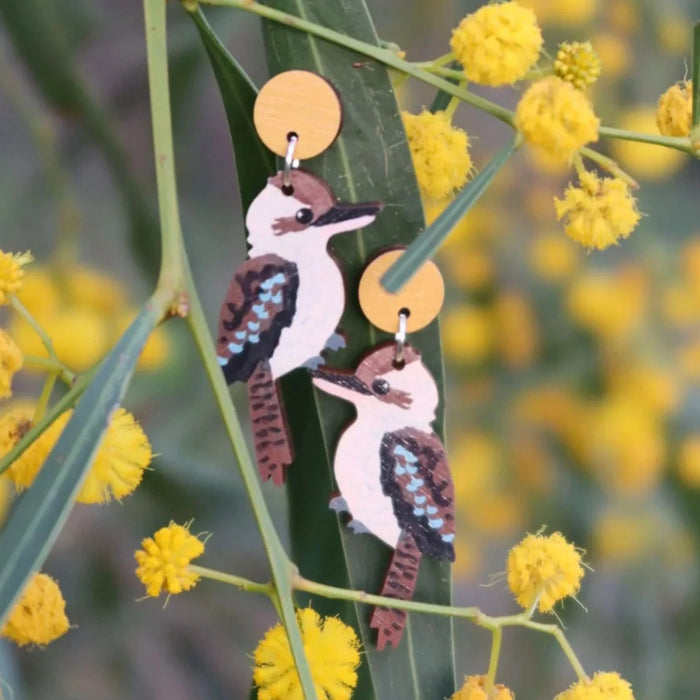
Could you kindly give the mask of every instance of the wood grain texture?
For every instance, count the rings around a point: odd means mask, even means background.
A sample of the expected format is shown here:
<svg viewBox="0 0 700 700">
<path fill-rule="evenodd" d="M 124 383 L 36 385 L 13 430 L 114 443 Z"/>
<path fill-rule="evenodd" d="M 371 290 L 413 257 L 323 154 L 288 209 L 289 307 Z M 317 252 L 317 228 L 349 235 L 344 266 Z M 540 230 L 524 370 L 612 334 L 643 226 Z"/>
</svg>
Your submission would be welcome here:
<svg viewBox="0 0 700 700">
<path fill-rule="evenodd" d="M 358 292 L 359 302 L 363 312 L 372 324 L 387 332 L 394 333 L 398 332 L 398 319 L 400 311 L 406 308 L 409 312 L 406 331 L 412 333 L 422 329 L 437 317 L 443 304 L 445 291 L 443 278 L 437 265 L 431 261 L 426 262 L 410 281 L 406 283 L 398 293 L 393 294 L 386 291 L 380 282 L 384 274 L 402 254 L 404 250 L 393 250 L 378 255 L 365 269 L 360 280 Z"/>
<path fill-rule="evenodd" d="M 262 86 L 255 102 L 253 116 L 258 135 L 268 148 L 281 157 L 285 156 L 288 144 L 288 134 L 295 133 L 298 138 L 294 153 L 295 158 L 302 160 L 314 157 L 326 150 L 337 138 L 342 122 L 342 108 L 338 94 L 329 82 L 317 74 L 309 71 L 289 70 L 275 76 Z"/>
</svg>

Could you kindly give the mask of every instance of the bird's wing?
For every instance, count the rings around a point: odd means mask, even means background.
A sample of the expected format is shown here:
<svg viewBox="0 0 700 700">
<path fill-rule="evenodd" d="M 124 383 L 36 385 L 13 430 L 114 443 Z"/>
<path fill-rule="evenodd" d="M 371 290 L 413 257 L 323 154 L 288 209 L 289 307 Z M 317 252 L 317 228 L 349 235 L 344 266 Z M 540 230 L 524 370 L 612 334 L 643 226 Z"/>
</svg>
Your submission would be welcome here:
<svg viewBox="0 0 700 700">
<path fill-rule="evenodd" d="M 437 435 L 410 428 L 384 434 L 381 445 L 381 481 L 384 494 L 391 498 L 395 515 L 401 528 L 412 536 L 422 553 L 437 559 L 454 561 L 455 556 L 453 544 L 455 533 L 454 489 L 443 445 Z"/>
<path fill-rule="evenodd" d="M 272 254 L 247 259 L 234 273 L 220 312 L 217 342 L 217 355 L 228 383 L 239 381 L 247 381 L 257 364 L 263 360 L 269 360 L 278 344 L 282 330 L 291 325 L 295 310 L 299 282 L 297 265 Z"/>
</svg>

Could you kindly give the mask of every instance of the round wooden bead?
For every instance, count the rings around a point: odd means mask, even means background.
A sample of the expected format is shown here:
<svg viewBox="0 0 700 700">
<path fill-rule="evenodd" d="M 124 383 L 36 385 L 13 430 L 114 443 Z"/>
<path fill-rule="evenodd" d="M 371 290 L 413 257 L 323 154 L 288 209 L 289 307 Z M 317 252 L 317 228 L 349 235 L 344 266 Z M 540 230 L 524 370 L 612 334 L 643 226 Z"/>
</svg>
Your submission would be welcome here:
<svg viewBox="0 0 700 700">
<path fill-rule="evenodd" d="M 442 306 L 445 291 L 443 279 L 438 267 L 431 261 L 426 262 L 408 282 L 395 294 L 389 293 L 382 287 L 380 280 L 388 269 L 402 254 L 404 250 L 393 250 L 377 256 L 363 272 L 359 286 L 359 302 L 364 314 L 372 324 L 387 332 L 394 333 L 398 332 L 399 314 L 405 308 L 409 313 L 407 320 L 407 332 L 414 332 L 424 327 L 436 318 Z"/>
<path fill-rule="evenodd" d="M 290 133 L 299 137 L 293 156 L 301 160 L 316 156 L 328 148 L 337 138 L 342 122 L 342 108 L 338 94 L 330 83 L 316 73 L 300 70 L 291 70 L 276 75 L 263 85 L 255 102 L 253 116 L 255 127 L 263 143 L 272 151 L 280 156 L 285 157 Z"/>
</svg>

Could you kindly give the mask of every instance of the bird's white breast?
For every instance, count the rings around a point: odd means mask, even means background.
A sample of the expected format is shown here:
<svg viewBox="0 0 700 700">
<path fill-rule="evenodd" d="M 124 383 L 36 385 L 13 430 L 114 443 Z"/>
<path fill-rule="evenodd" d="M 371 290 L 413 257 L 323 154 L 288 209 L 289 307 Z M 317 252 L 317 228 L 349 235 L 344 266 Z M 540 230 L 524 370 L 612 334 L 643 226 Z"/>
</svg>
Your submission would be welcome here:
<svg viewBox="0 0 700 700">
<path fill-rule="evenodd" d="M 380 452 L 382 439 L 386 431 L 385 427 L 371 420 L 358 420 L 347 429 L 340 439 L 334 462 L 335 477 L 341 495 L 345 500 L 353 519 L 359 520 L 369 531 L 394 549 L 397 544 L 401 531 L 395 516 L 391 499 L 383 494 L 380 477 L 381 469 Z"/>
<path fill-rule="evenodd" d="M 282 331 L 278 345 L 270 361 L 273 377 L 280 377 L 320 354 L 328 340 L 336 330 L 344 309 L 345 301 L 345 290 L 342 275 L 336 264 L 325 251 L 317 251 L 316 255 L 302 256 L 292 261 L 297 264 L 299 279 L 295 313 L 291 325 Z"/>
</svg>

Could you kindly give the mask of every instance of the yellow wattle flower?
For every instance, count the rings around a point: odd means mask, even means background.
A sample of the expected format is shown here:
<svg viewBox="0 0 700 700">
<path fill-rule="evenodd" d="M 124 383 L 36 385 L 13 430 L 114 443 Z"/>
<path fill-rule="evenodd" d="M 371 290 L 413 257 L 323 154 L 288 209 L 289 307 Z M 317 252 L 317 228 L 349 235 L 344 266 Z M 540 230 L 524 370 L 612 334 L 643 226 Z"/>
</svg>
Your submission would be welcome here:
<svg viewBox="0 0 700 700">
<path fill-rule="evenodd" d="M 22 254 L 12 254 L 0 250 L 0 305 L 8 303 L 8 294 L 16 294 L 22 289 L 22 281 L 25 274 L 23 266 L 31 262 L 34 258 L 29 251 Z"/>
<path fill-rule="evenodd" d="M 0 399 L 9 398 L 12 394 L 11 388 L 13 375 L 21 369 L 23 364 L 23 355 L 11 336 L 4 329 L 0 328 Z"/>
<path fill-rule="evenodd" d="M 617 672 L 597 672 L 590 681 L 579 680 L 568 689 L 557 695 L 555 700 L 635 700 L 630 683 L 621 678 Z"/>
<path fill-rule="evenodd" d="M 554 63 L 554 74 L 573 85 L 578 89 L 582 90 L 594 84 L 600 75 L 601 68 L 599 59 L 591 43 L 587 42 L 565 42 L 560 45 Z"/>
<path fill-rule="evenodd" d="M 195 586 L 200 577 L 188 569 L 192 560 L 202 555 L 205 549 L 204 543 L 189 532 L 188 527 L 171 522 L 168 526 L 160 529 L 150 538 L 145 538 L 142 542 L 143 549 L 135 551 L 135 558 L 138 564 L 136 575 L 146 587 L 147 596 L 157 597 L 162 592 L 176 594 L 189 590 Z"/>
<path fill-rule="evenodd" d="M 600 178 L 594 172 L 584 171 L 579 174 L 579 188 L 569 184 L 562 199 L 554 199 L 557 220 L 564 219 L 566 234 L 573 240 L 588 248 L 602 250 L 629 236 L 636 227 L 641 217 L 628 185 L 618 178 Z"/>
<path fill-rule="evenodd" d="M 461 189 L 467 182 L 472 166 L 469 150 L 469 138 L 465 131 L 453 126 L 444 112 L 432 113 L 426 110 L 417 115 L 404 111 L 402 117 L 418 183 L 422 193 L 431 198 L 439 200 L 449 196 L 456 190 Z"/>
<path fill-rule="evenodd" d="M 508 586 L 518 602 L 523 608 L 528 609 L 538 600 L 537 606 L 540 612 L 549 612 L 560 599 L 577 594 L 584 572 L 580 552 L 559 533 L 548 535 L 528 535 L 518 544 L 510 550 L 507 561 L 507 578 Z"/>
<path fill-rule="evenodd" d="M 354 630 L 336 617 L 323 618 L 311 608 L 302 608 L 297 613 L 304 649 L 318 697 L 327 700 L 349 700 L 357 683 L 357 668 L 360 663 L 360 643 Z M 253 680 L 258 689 L 258 700 L 304 700 L 303 694 L 286 633 L 280 623 L 267 631 L 255 650 Z"/>
<path fill-rule="evenodd" d="M 674 84 L 660 96 L 657 106 L 657 124 L 659 131 L 662 135 L 676 137 L 689 137 L 692 124 L 692 81 L 686 81 L 679 84 Z"/>
<path fill-rule="evenodd" d="M 77 498 L 81 503 L 105 503 L 113 498 L 119 499 L 131 493 L 141 482 L 144 469 L 149 465 L 152 455 L 150 444 L 143 431 L 132 415 L 120 407 L 113 415 Z M 19 492 L 30 487 L 59 438 L 72 414 L 72 410 L 66 410 L 9 467 L 8 473 Z M 21 406 L 0 417 L 0 457 L 7 453 L 32 426 L 33 408 L 29 406 Z"/>
<path fill-rule="evenodd" d="M 514 695 L 508 688 L 501 684 L 495 684 L 487 694 L 485 688 L 486 675 L 471 675 L 465 677 L 464 683 L 460 689 L 451 697 L 451 700 L 514 700 Z"/>
<path fill-rule="evenodd" d="M 457 60 L 462 64 L 466 78 L 470 81 L 481 84 L 495 86 L 513 83 L 523 78 L 538 60 L 543 40 L 534 11 L 515 2 L 504 2 L 485 5 L 465 17 L 453 31 L 450 46 Z"/>
<path fill-rule="evenodd" d="M 49 576 L 43 573 L 36 573 L 26 586 L 10 613 L 0 633 L 4 637 L 10 638 L 20 646 L 29 644 L 46 645 L 67 632 L 70 625 L 65 613 L 65 603 L 58 584 Z"/>
<path fill-rule="evenodd" d="M 587 144 L 598 139 L 599 121 L 585 95 L 570 83 L 556 76 L 549 76 L 532 84 L 522 96 L 516 108 L 515 125 L 529 144 L 544 150 L 554 157 L 564 161 L 570 160 L 574 153 Z"/>
</svg>

